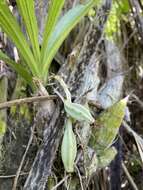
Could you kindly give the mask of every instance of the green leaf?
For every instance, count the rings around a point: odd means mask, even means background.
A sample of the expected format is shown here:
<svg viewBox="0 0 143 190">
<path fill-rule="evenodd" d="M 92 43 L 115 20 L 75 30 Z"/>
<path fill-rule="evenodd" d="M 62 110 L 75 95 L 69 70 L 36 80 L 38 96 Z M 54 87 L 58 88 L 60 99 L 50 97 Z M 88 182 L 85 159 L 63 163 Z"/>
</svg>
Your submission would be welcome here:
<svg viewBox="0 0 143 190">
<path fill-rule="evenodd" d="M 68 91 L 68 87 L 64 81 L 60 76 L 56 75 L 54 77 L 60 84 L 63 88 L 66 95 L 66 99 L 65 99 L 59 94 L 64 104 L 65 111 L 66 111 L 68 115 L 74 119 L 78 120 L 79 121 L 87 121 L 89 123 L 93 123 L 95 121 L 90 112 L 89 108 L 86 107 L 77 103 L 72 103 L 71 100 L 71 94 L 69 90 Z"/>
<path fill-rule="evenodd" d="M 102 168 L 108 166 L 114 158 L 116 156 L 117 152 L 115 148 L 113 147 L 109 148 L 108 149 L 103 151 L 101 155 L 100 153 L 100 156 L 98 158 L 98 168 Z"/>
<path fill-rule="evenodd" d="M 15 18 L 10 11 L 9 7 L 8 6 L 4 1 L 0 1 L 0 26 L 2 29 L 13 42 L 16 46 L 20 53 L 23 57 L 26 63 L 29 67 L 34 76 L 39 76 L 39 72 L 35 62 L 35 60 L 28 44 L 17 22 Z"/>
<path fill-rule="evenodd" d="M 84 4 L 80 4 L 68 11 L 59 21 L 55 27 L 53 32 L 51 34 L 45 49 L 44 50 L 44 54 L 42 58 L 42 63 L 43 67 L 42 74 L 43 77 L 45 82 L 46 82 L 47 76 L 47 72 L 51 62 L 57 51 L 63 42 L 70 32 L 77 24 L 88 12 L 94 5 L 95 4 L 94 0 L 89 0 L 88 2 Z"/>
<path fill-rule="evenodd" d="M 120 126 L 122 122 L 125 112 L 126 106 L 128 99 L 128 97 L 125 98 L 116 103 L 112 106 L 100 114 L 96 121 L 96 126 L 93 128 L 92 133 L 93 134 L 90 140 L 90 144 L 95 148 L 96 152 L 100 153 L 101 152 L 106 149 L 110 147 L 118 132 Z"/>
<path fill-rule="evenodd" d="M 14 69 L 22 78 L 23 76 L 23 78 L 31 87 L 33 86 L 32 77 L 28 72 L 21 64 L 17 63 L 11 59 L 5 54 L 1 51 L 0 52 L 0 60 L 2 60 L 12 67 L 12 69 Z"/>
<path fill-rule="evenodd" d="M 42 46 L 41 51 L 41 58 L 43 59 L 44 54 L 49 38 L 50 34 L 52 33 L 55 26 L 57 22 L 59 16 L 61 12 L 61 10 L 64 4 L 65 0 L 52 0 L 50 3 L 50 5 L 48 9 L 48 12 L 47 19 L 44 31 L 43 38 Z"/>
<path fill-rule="evenodd" d="M 66 171 L 69 172 L 73 172 L 74 170 L 74 162 L 76 157 L 77 151 L 76 137 L 72 129 L 72 124 L 71 119 L 68 119 L 66 122 L 65 126 L 65 130 L 63 139 L 61 149 L 61 154 L 63 163 Z"/>
<path fill-rule="evenodd" d="M 82 105 L 77 103 L 72 103 L 71 101 L 67 100 L 65 100 L 64 103 L 65 110 L 70 117 L 79 121 L 85 121 L 89 123 L 94 123 L 94 121 L 95 121 L 90 112 L 89 109 Z"/>
<path fill-rule="evenodd" d="M 40 52 L 38 40 L 38 27 L 35 13 L 34 2 L 33 0 L 16 0 L 18 8 L 22 17 L 27 30 L 28 35 L 31 42 L 32 48 L 35 58 L 39 64 L 40 58 Z"/>
</svg>

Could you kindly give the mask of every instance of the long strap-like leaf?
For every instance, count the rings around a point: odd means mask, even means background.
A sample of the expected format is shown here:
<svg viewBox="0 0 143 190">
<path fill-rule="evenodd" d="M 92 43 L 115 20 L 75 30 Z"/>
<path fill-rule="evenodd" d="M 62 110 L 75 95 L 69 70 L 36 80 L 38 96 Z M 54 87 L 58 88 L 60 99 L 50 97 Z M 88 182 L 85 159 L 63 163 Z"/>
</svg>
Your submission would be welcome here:
<svg viewBox="0 0 143 190">
<path fill-rule="evenodd" d="M 17 63 L 11 59 L 5 54 L 1 51 L 0 52 L 0 60 L 4 61 L 5 62 L 13 68 L 11 69 L 13 69 L 28 83 L 32 88 L 33 84 L 32 81 L 32 77 L 28 72 L 22 65 Z"/>
<path fill-rule="evenodd" d="M 0 26 L 2 29 L 13 42 L 16 46 L 24 59 L 26 63 L 29 67 L 29 68 L 34 76 L 38 76 L 39 74 L 38 68 L 36 66 L 34 56 L 33 56 L 29 46 L 16 20 L 10 11 L 8 6 L 4 1 L 0 1 Z"/>
<path fill-rule="evenodd" d="M 48 41 L 48 43 L 45 49 L 42 61 L 43 68 L 42 75 L 44 78 L 46 83 L 46 81 L 48 68 L 49 68 L 51 62 L 57 51 L 67 36 L 70 32 L 81 19 L 82 18 L 87 14 L 90 9 L 90 8 L 94 6 L 95 2 L 94 0 L 89 0 L 88 2 L 84 4 L 80 4 L 73 8 L 69 11 L 60 19 L 50 37 Z"/>
<path fill-rule="evenodd" d="M 24 21 L 24 23 L 26 27 L 29 38 L 31 42 L 32 50 L 34 54 L 35 58 L 38 64 L 40 60 L 40 52 L 38 38 L 38 27 L 35 13 L 34 2 L 33 0 L 16 0 L 18 8 L 22 17 Z"/>
<path fill-rule="evenodd" d="M 45 49 L 47 45 L 50 34 L 52 33 L 54 28 L 56 24 L 58 19 L 61 12 L 61 10 L 64 4 L 65 0 L 51 0 L 50 6 L 49 6 L 47 18 L 44 32 L 42 46 L 41 51 L 42 51 L 41 55 L 41 59 L 43 60 L 43 56 L 45 52 Z"/>
</svg>

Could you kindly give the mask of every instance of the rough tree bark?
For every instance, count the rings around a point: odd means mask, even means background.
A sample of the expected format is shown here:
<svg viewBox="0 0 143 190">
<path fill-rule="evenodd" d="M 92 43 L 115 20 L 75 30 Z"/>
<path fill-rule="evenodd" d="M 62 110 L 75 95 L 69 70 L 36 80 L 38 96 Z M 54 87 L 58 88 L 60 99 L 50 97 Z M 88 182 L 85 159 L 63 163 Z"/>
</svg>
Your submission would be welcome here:
<svg viewBox="0 0 143 190">
<path fill-rule="evenodd" d="M 106 0 L 101 9 L 99 10 L 95 21 L 90 24 L 89 30 L 87 34 L 84 39 L 83 45 L 81 49 L 80 54 L 77 61 L 72 69 L 68 63 L 62 66 L 59 72 L 64 79 L 66 83 L 67 83 L 72 94 L 76 97 L 75 102 L 85 102 L 85 99 L 88 101 L 97 101 L 101 104 L 104 109 L 110 106 L 121 98 L 123 90 L 123 83 L 124 77 L 122 74 L 123 64 L 119 50 L 117 46 L 113 43 L 109 42 L 105 42 L 103 36 L 104 26 L 105 26 L 109 11 L 111 7 L 111 0 Z M 59 102 L 52 117 L 49 122 L 45 124 L 44 131 L 44 142 L 39 151 L 36 157 L 24 187 L 24 190 L 44 190 L 49 174 L 50 176 L 51 168 L 56 152 L 59 145 L 60 138 L 62 135 L 64 119 L 62 113 L 63 111 L 61 103 Z M 103 71 L 101 67 L 101 60 L 98 58 L 103 56 L 102 61 L 105 60 L 107 65 L 104 64 L 107 74 L 103 78 Z M 99 52 L 102 50 L 100 49 L 102 42 L 104 45 L 106 50 L 106 54 Z M 86 94 L 86 98 L 83 98 L 83 94 Z"/>
<path fill-rule="evenodd" d="M 71 94 L 75 97 L 74 101 L 82 103 L 88 102 L 97 103 L 97 102 L 105 109 L 110 106 L 121 98 L 123 94 L 123 89 L 124 77 L 123 73 L 124 69 L 124 63 L 123 56 L 115 43 L 108 41 L 104 39 L 104 27 L 105 27 L 109 12 L 111 8 L 112 0 L 104 0 L 102 7 L 98 10 L 97 15 L 94 21 L 90 22 L 88 32 L 84 38 L 83 43 L 80 48 L 80 53 L 72 68 L 67 59 L 65 64 L 61 66 L 59 73 L 63 78 L 69 87 Z M 58 99 L 56 102 L 56 107 L 54 106 L 52 100 L 51 102 L 47 101 L 43 103 L 38 106 L 38 111 L 34 121 L 37 127 L 43 129 L 43 142 L 37 154 L 24 186 L 23 190 L 44 190 L 48 179 L 48 177 L 51 173 L 51 169 L 59 146 L 59 143 L 63 134 L 63 128 L 65 116 L 64 114 L 62 102 Z M 47 9 L 48 1 L 44 0 L 36 0 L 36 9 L 38 21 L 40 29 L 39 39 L 41 42 L 41 36 L 43 29 L 44 22 Z M 85 144 L 89 143 L 88 142 L 91 131 L 90 125 L 83 125 L 79 132 L 83 138 Z M 91 189 L 103 189 L 103 186 L 100 188 L 102 177 L 99 181 L 100 185 L 99 185 L 96 174 L 91 180 Z M 40 93 L 47 93 L 44 88 L 44 92 L 40 89 Z M 107 189 L 104 185 L 104 190 Z"/>
</svg>

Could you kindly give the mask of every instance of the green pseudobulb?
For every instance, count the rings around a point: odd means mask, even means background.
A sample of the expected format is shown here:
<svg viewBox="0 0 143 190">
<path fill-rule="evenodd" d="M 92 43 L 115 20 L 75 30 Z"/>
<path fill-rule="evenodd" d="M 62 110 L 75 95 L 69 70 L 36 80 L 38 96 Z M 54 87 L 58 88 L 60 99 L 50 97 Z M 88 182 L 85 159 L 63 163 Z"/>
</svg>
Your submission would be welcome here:
<svg viewBox="0 0 143 190">
<path fill-rule="evenodd" d="M 73 131 L 72 127 L 72 123 L 71 119 L 68 119 L 66 122 L 65 126 L 65 130 L 62 143 L 61 150 L 62 162 L 63 160 L 64 167 L 67 172 L 74 172 L 74 163 L 76 156 L 77 152 L 77 148 L 76 137 Z"/>
</svg>

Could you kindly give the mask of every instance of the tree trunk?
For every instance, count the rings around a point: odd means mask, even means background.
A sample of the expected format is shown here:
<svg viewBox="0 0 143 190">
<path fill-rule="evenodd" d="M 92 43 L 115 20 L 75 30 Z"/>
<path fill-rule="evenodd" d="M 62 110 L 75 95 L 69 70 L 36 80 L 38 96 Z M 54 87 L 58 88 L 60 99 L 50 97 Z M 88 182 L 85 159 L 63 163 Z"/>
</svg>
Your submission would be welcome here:
<svg viewBox="0 0 143 190">
<path fill-rule="evenodd" d="M 129 86 L 125 89 L 127 82 L 131 84 L 130 79 L 125 76 L 129 68 L 130 62 L 126 63 L 124 57 L 124 51 L 118 42 L 107 40 L 104 31 L 111 8 L 112 4 L 112 0 L 104 0 L 101 6 L 97 11 L 96 16 L 94 20 L 87 18 L 72 32 L 67 40 L 57 54 L 53 63 L 56 61 L 61 64 L 58 73 L 64 80 L 66 84 L 67 84 L 72 95 L 72 101 L 78 103 L 89 106 L 95 118 L 95 120 L 100 111 L 109 107 L 122 98 L 130 88 Z M 66 117 L 62 101 L 58 98 L 54 101 L 44 101 L 36 105 L 36 114 L 34 118 L 33 125 L 36 129 L 35 139 L 37 136 L 42 138 L 42 143 L 33 150 L 37 154 L 31 158 L 34 159 L 29 161 L 29 156 L 25 163 L 24 169 L 30 168 L 30 172 L 28 172 L 28 176 L 21 180 L 24 185 L 23 190 L 39 190 L 52 189 L 53 185 L 47 186 L 50 180 L 49 178 L 50 174 L 55 176 L 53 183 L 59 181 L 64 177 L 63 166 L 61 163 L 61 158 L 59 157 L 61 142 L 64 130 L 64 124 Z M 78 170 L 61 184 L 57 189 L 63 190 L 67 189 L 67 185 L 70 180 L 69 190 L 83 190 L 82 185 L 83 185 L 85 189 L 107 190 L 111 189 L 116 190 L 121 188 L 121 176 L 122 146 L 120 140 L 116 141 L 115 146 L 118 151 L 116 158 L 108 168 L 108 170 L 103 169 L 97 171 L 95 167 L 94 174 L 87 178 L 84 166 L 91 164 L 85 161 L 84 160 L 84 147 L 88 146 L 88 144 L 92 131 L 92 126 L 86 123 L 82 122 L 74 125 L 74 132 L 77 133 L 78 147 L 76 162 Z M 18 137 L 17 144 L 21 146 L 20 152 L 17 146 L 14 149 L 15 144 L 9 145 L 9 147 L 20 155 L 16 160 L 15 166 L 11 167 L 12 175 L 18 167 L 25 148 L 29 135 L 29 127 L 27 123 L 20 131 L 22 132 L 16 132 L 16 137 Z M 36 0 L 35 5 L 39 28 L 39 41 L 42 42 L 42 35 L 49 1 L 45 0 Z M 139 35 L 143 39 L 142 17 L 140 13 L 141 5 L 139 0 L 129 0 L 131 7 L 136 9 L 133 12 L 136 25 Z M 14 179 L 7 179 L 5 180 L 1 180 L 0 189 L 10 190 Z M 47 95 L 48 93 L 44 86 L 37 80 L 37 93 L 41 95 Z M 69 8 L 80 2 L 77 0 L 67 1 L 65 6 Z M 56 83 L 54 87 L 60 91 L 60 94 L 64 95 L 62 90 L 58 84 Z M 67 59 L 58 58 L 61 50 Z M 9 159 L 6 159 L 7 168 L 13 162 L 13 158 L 8 164 Z M 65 46 L 66 48 L 70 44 L 72 44 L 68 50 L 64 51 Z M 6 115 L 5 109 L 3 110 L 1 116 Z M 129 57 L 131 57 L 133 52 L 133 50 L 129 52 Z M 58 165 L 58 171 L 54 168 Z M 107 180 L 110 175 L 111 181 Z M 24 133 L 26 133 L 26 144 Z M 72 53 L 68 53 L 72 48 Z M 134 120 L 135 124 L 139 120 Z M 32 144 L 36 144 L 34 139 Z M 142 86 L 142 80 L 139 87 Z M 24 121 L 22 125 L 25 125 L 25 119 Z M 128 37 L 129 35 L 122 33 Z M 118 172 L 118 180 L 116 174 Z M 134 47 L 134 42 L 131 47 Z M 135 82 L 136 79 L 131 79 Z M 77 35 L 77 30 L 79 34 Z M 125 49 L 126 44 L 124 44 Z"/>
</svg>

